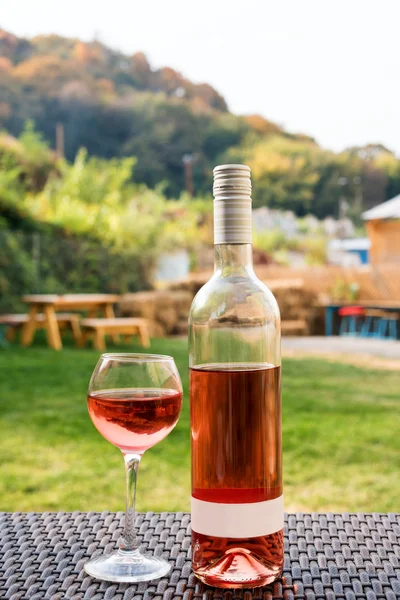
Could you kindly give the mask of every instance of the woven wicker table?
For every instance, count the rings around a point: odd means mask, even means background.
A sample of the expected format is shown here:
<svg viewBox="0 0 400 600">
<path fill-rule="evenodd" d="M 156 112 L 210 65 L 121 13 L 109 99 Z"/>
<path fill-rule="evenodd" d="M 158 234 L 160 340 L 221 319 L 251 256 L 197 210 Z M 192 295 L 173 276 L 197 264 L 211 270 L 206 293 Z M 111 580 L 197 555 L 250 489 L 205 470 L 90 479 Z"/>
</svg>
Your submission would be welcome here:
<svg viewBox="0 0 400 600">
<path fill-rule="evenodd" d="M 190 515 L 184 513 L 140 514 L 137 518 L 141 547 L 169 559 L 173 568 L 168 576 L 158 581 L 131 585 L 99 582 L 86 575 L 83 566 L 88 557 L 114 549 L 122 529 L 123 513 L 76 513 L 0 513 L 0 598 L 15 600 L 69 599 L 122 600 L 222 600 L 325 599 L 368 600 L 383 599 L 394 600 L 400 598 L 400 514 L 304 514 L 288 515 L 285 524 L 285 566 L 283 580 L 269 587 L 250 590 L 220 590 L 207 587 L 197 581 L 191 572 L 190 555 Z"/>
</svg>

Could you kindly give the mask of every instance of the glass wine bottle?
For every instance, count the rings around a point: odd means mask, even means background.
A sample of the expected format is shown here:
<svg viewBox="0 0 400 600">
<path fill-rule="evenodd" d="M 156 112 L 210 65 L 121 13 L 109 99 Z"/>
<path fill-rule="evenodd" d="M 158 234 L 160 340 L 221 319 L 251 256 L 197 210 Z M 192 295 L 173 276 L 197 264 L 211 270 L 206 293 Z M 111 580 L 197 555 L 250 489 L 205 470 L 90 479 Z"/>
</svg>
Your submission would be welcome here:
<svg viewBox="0 0 400 600">
<path fill-rule="evenodd" d="M 214 168 L 214 221 L 215 267 L 213 275 L 197 294 L 192 304 L 189 320 L 189 345 L 192 465 L 192 564 L 196 576 L 209 585 L 230 588 L 263 586 L 277 579 L 282 572 L 284 555 L 281 426 L 280 351 L 280 316 L 276 300 L 270 291 L 254 274 L 252 262 L 252 224 L 250 168 L 244 165 L 222 165 Z"/>
</svg>

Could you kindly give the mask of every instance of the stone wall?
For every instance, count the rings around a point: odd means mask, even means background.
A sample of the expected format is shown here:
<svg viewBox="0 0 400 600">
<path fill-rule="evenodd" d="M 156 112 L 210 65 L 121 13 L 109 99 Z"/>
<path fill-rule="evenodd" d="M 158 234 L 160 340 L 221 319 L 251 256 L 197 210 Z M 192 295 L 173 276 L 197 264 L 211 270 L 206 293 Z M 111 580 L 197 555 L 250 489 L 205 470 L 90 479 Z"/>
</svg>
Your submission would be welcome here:
<svg viewBox="0 0 400 600">
<path fill-rule="evenodd" d="M 187 320 L 193 296 L 189 291 L 183 290 L 170 290 L 164 291 L 155 290 L 151 291 L 128 294 L 123 295 L 118 306 L 118 314 L 125 317 L 130 316 L 146 318 L 148 321 L 150 337 L 162 337 L 174 334 L 185 334 L 187 331 Z"/>
<path fill-rule="evenodd" d="M 146 318 L 149 324 L 150 335 L 154 337 L 162 337 L 168 335 L 185 335 L 187 331 L 187 321 L 192 299 L 207 279 L 199 274 L 188 278 L 183 281 L 172 284 L 168 290 L 156 290 L 123 295 L 120 302 L 118 312 L 120 316 L 132 316 Z M 316 306 L 317 302 L 317 295 L 312 291 L 305 289 L 302 281 L 298 279 L 290 280 L 274 280 L 267 283 L 278 301 L 283 321 L 305 321 L 307 327 L 297 334 L 301 334 L 321 333 Z M 294 330 L 292 334 L 296 334 Z"/>
<path fill-rule="evenodd" d="M 274 265 L 256 265 L 256 275 L 271 289 L 277 299 L 280 308 L 282 320 L 288 324 L 295 321 L 305 321 L 306 325 L 301 332 L 288 328 L 288 335 L 304 334 L 317 335 L 324 335 L 324 310 L 322 305 L 330 298 L 340 301 L 360 302 L 365 301 L 393 301 L 400 298 L 400 279 L 398 266 L 384 265 L 376 267 L 365 266 L 345 269 L 341 267 L 330 266 L 293 268 Z M 139 316 L 149 319 L 151 336 L 163 336 L 171 334 L 185 334 L 187 330 L 187 319 L 192 298 L 212 274 L 211 270 L 207 272 L 194 273 L 184 280 L 170 284 L 169 289 L 165 291 L 155 291 L 127 294 L 121 300 L 119 314 L 129 316 Z M 346 289 L 356 285 L 358 292 L 356 298 L 336 297 L 335 292 L 339 282 Z"/>
</svg>

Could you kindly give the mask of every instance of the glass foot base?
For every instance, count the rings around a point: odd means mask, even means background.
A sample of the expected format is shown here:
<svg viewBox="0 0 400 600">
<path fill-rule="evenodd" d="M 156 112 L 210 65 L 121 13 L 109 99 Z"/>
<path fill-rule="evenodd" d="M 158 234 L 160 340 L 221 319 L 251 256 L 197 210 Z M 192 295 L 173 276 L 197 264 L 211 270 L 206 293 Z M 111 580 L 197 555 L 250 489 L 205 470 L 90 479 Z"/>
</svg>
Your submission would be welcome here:
<svg viewBox="0 0 400 600">
<path fill-rule="evenodd" d="M 113 553 L 102 555 L 91 560 L 85 564 L 84 569 L 87 574 L 98 579 L 115 582 L 131 582 L 129 583 L 148 581 L 160 578 L 167 574 L 171 568 L 170 564 L 162 558 L 141 555 L 137 550 L 132 552 L 122 551 L 117 551 Z"/>
</svg>

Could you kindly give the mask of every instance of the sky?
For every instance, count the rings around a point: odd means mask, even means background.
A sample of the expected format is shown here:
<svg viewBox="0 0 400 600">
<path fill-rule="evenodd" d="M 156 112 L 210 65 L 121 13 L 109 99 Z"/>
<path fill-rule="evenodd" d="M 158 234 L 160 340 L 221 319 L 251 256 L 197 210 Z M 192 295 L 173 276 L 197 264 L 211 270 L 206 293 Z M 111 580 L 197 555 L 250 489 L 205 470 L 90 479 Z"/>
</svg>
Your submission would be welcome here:
<svg viewBox="0 0 400 600">
<path fill-rule="evenodd" d="M 400 155 L 400 50 L 399 46 L 400 0 L 111 0 L 0 0 L 0 27 L 21 36 L 53 33 L 90 40 L 95 37 L 114 48 L 130 54 L 139 51 L 145 52 L 153 67 L 170 66 L 193 81 L 210 83 L 224 96 L 231 111 L 238 114 L 260 114 L 292 131 L 312 135 L 322 146 L 336 150 L 368 143 L 382 143 Z"/>
</svg>

